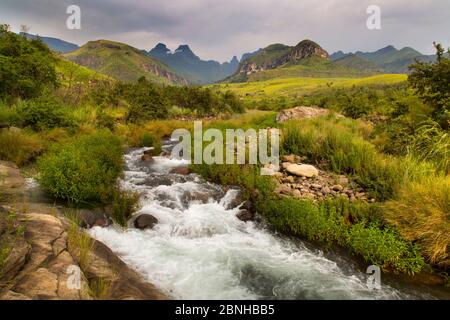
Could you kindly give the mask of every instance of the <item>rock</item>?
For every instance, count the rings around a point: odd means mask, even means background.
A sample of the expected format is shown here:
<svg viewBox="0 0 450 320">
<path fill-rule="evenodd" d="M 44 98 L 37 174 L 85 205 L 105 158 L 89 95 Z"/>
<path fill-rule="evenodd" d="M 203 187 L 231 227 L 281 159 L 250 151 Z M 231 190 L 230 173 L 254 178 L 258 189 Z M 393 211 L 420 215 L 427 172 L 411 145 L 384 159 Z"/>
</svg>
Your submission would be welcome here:
<svg viewBox="0 0 450 320">
<path fill-rule="evenodd" d="M 254 219 L 254 213 L 253 213 L 246 209 L 242 209 L 236 216 L 238 219 L 245 222 L 250 221 Z"/>
<path fill-rule="evenodd" d="M 301 194 L 300 190 L 296 189 L 292 192 L 293 196 L 297 197 L 301 197 L 302 196 L 302 192 Z"/>
<path fill-rule="evenodd" d="M 264 175 L 273 176 L 280 171 L 280 167 L 279 165 L 269 164 L 265 164 L 261 170 L 261 175 Z"/>
<path fill-rule="evenodd" d="M 191 171 L 189 167 L 176 167 L 170 171 L 171 174 L 188 175 L 192 172 Z"/>
<path fill-rule="evenodd" d="M 318 190 L 322 189 L 322 185 L 318 184 L 311 184 L 311 186 L 313 189 L 317 189 Z"/>
<path fill-rule="evenodd" d="M 345 188 L 341 185 L 334 185 L 333 187 L 332 185 L 332 190 L 339 192 L 342 192 L 344 189 Z"/>
<path fill-rule="evenodd" d="M 291 189 L 290 186 L 284 184 L 279 184 L 275 190 L 275 193 L 280 194 L 289 195 L 291 193 Z"/>
<path fill-rule="evenodd" d="M 142 214 L 134 220 L 134 227 L 138 229 L 144 230 L 145 229 L 152 229 L 158 222 L 157 217 L 156 219 L 153 215 L 147 214 Z"/>
<path fill-rule="evenodd" d="M 252 201 L 245 201 L 241 206 L 240 208 L 248 211 L 252 213 L 256 213 L 256 209 Z"/>
<path fill-rule="evenodd" d="M 171 155 L 171 153 L 167 151 L 162 151 L 164 152 L 161 152 L 160 156 L 163 157 L 170 157 Z"/>
<path fill-rule="evenodd" d="M 158 290 L 158 289 L 148 282 L 148 279 L 144 279 L 128 266 L 119 258 L 105 245 L 98 241 L 94 240 L 94 244 L 90 256 L 90 262 L 85 272 L 87 279 L 101 279 L 109 284 L 109 299 L 114 300 L 166 300 L 169 298 Z"/>
<path fill-rule="evenodd" d="M 14 291 L 18 293 L 26 295 L 33 299 L 53 299 L 57 298 L 58 280 L 57 275 L 44 268 L 41 268 L 33 272 L 29 273 L 14 287 Z"/>
<path fill-rule="evenodd" d="M 296 162 L 296 155 L 292 155 L 294 154 L 290 155 L 286 155 L 282 157 L 282 160 L 283 162 L 294 163 Z"/>
<path fill-rule="evenodd" d="M 285 177 L 282 181 L 285 183 L 291 183 L 291 184 L 295 182 L 295 180 L 293 176 L 289 176 Z"/>
<path fill-rule="evenodd" d="M 346 176 L 342 175 L 340 177 L 339 175 L 338 181 L 339 185 L 344 186 L 342 187 L 347 187 L 349 183 L 349 179 Z"/>
<path fill-rule="evenodd" d="M 286 169 L 286 171 L 293 175 L 311 178 L 311 177 L 315 177 L 319 175 L 319 171 L 314 166 L 310 165 L 304 165 L 290 164 Z"/>
<path fill-rule="evenodd" d="M 290 120 L 297 119 L 295 120 L 313 118 L 322 116 L 330 114 L 330 110 L 317 107 L 312 107 L 301 106 L 290 109 L 286 109 L 281 111 L 277 116 L 276 120 L 279 124 Z M 337 117 L 344 117 L 338 114 Z"/>
<path fill-rule="evenodd" d="M 82 209 L 76 212 L 77 217 L 81 220 L 81 226 L 89 229 L 96 226 L 105 227 L 107 227 L 113 224 L 112 220 L 106 216 L 104 212 L 92 210 Z"/>
<path fill-rule="evenodd" d="M 322 188 L 322 191 L 324 195 L 330 194 L 331 193 L 331 189 L 329 187 L 325 186 L 326 187 Z"/>
<path fill-rule="evenodd" d="M 148 154 L 145 154 L 145 152 L 141 158 L 142 161 L 147 162 L 154 162 L 153 156 Z"/>
<path fill-rule="evenodd" d="M 288 166 L 289 166 L 293 163 L 288 162 L 284 162 L 281 164 L 281 168 L 284 170 L 286 170 Z"/>
<path fill-rule="evenodd" d="M 232 191 L 236 194 L 235 195 L 232 200 L 227 203 L 226 208 L 228 210 L 235 208 L 243 204 L 244 200 L 243 196 L 242 191 L 238 190 L 234 190 Z"/>
</svg>

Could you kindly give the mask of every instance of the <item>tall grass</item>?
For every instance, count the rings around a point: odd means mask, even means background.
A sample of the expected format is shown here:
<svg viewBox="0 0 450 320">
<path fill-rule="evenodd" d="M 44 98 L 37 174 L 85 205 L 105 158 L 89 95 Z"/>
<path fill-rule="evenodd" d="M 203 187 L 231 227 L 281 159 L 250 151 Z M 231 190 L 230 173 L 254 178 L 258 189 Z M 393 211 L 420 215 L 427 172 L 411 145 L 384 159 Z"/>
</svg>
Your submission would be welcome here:
<svg viewBox="0 0 450 320">
<path fill-rule="evenodd" d="M 346 119 L 342 120 L 334 119 L 328 117 L 305 121 L 295 121 L 287 124 L 284 131 L 282 141 L 282 152 L 286 154 L 292 153 L 304 156 L 313 164 L 320 164 L 333 171 L 342 174 L 350 174 L 377 199 L 384 200 L 392 197 L 398 185 L 399 175 L 398 164 L 394 158 L 379 154 L 373 145 L 359 136 L 361 131 L 357 122 Z"/>
<path fill-rule="evenodd" d="M 438 169 L 446 173 L 450 173 L 450 135 L 448 131 L 442 129 L 439 124 L 433 121 L 429 121 L 418 128 L 415 133 L 411 148 L 411 153 L 419 159 L 429 161 L 434 163 Z"/>
<path fill-rule="evenodd" d="M 440 266 L 446 268 L 450 267 L 450 258 L 449 254 L 450 240 L 450 176 L 431 176 L 419 182 L 412 182 L 405 185 L 399 192 L 397 197 L 393 200 L 386 203 L 384 213 L 386 220 L 393 225 L 395 225 L 404 238 L 418 243 L 424 256 L 432 263 Z"/>
<path fill-rule="evenodd" d="M 16 130 L 2 130 L 0 133 L 0 159 L 11 161 L 20 166 L 28 163 L 32 161 L 44 151 L 46 147 L 40 136 L 34 133 L 28 133 L 24 131 Z"/>
</svg>

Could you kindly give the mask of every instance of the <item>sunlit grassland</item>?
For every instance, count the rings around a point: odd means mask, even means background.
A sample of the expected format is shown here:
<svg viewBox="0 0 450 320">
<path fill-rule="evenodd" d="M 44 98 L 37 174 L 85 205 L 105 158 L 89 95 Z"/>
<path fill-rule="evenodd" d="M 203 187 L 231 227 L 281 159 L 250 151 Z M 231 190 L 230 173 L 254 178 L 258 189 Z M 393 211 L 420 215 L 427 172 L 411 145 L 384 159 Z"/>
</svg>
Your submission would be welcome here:
<svg viewBox="0 0 450 320">
<path fill-rule="evenodd" d="M 335 88 L 346 88 L 354 86 L 361 86 L 381 84 L 387 85 L 400 83 L 406 81 L 408 75 L 398 74 L 383 74 L 361 78 L 340 77 L 320 78 L 311 78 L 307 77 L 297 78 L 289 78 L 273 79 L 264 81 L 241 83 L 237 83 L 214 85 L 212 87 L 225 91 L 229 90 L 242 97 L 252 100 L 256 100 L 274 96 L 294 97 L 303 95 L 322 88 L 334 87 Z"/>
</svg>

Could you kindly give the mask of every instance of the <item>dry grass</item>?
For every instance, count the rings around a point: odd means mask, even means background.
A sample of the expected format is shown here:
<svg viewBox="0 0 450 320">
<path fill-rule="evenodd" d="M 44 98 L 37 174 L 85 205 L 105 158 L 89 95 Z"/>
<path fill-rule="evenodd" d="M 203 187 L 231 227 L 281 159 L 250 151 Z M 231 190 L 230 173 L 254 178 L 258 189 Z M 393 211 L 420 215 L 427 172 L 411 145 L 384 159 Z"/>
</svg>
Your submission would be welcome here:
<svg viewBox="0 0 450 320">
<path fill-rule="evenodd" d="M 405 239 L 417 242 L 420 245 L 422 254 L 432 263 L 447 269 L 450 265 L 449 247 L 450 245 L 450 176 L 430 177 L 420 182 L 413 182 L 405 185 L 398 193 L 396 199 L 386 203 L 384 216 L 388 222 L 396 226 L 400 233 Z"/>
<path fill-rule="evenodd" d="M 4 130 L 0 132 L 0 159 L 11 161 L 20 166 L 25 164 L 31 161 L 39 155 L 45 150 L 45 145 L 41 138 L 36 134 L 28 134 L 23 131 L 8 130 Z"/>
<path fill-rule="evenodd" d="M 98 300 L 109 300 L 111 296 L 112 281 L 102 278 L 98 278 L 90 281 L 89 282 L 89 295 L 95 299 Z"/>
<path fill-rule="evenodd" d="M 69 213 L 65 215 L 70 220 L 70 224 L 67 232 L 67 236 L 68 248 L 69 252 L 76 256 L 80 267 L 83 271 L 87 270 L 88 266 L 90 262 L 90 255 L 92 251 L 94 244 L 93 240 L 85 231 L 80 229 L 79 224 L 79 220 L 76 213 Z"/>
</svg>

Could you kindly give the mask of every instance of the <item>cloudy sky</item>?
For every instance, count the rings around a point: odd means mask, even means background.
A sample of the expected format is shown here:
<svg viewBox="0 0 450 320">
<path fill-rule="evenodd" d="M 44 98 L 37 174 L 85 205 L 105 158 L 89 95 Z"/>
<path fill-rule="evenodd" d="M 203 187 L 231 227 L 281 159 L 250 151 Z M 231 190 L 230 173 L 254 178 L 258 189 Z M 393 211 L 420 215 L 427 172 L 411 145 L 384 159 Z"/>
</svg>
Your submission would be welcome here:
<svg viewBox="0 0 450 320">
<path fill-rule="evenodd" d="M 166 43 L 173 51 L 180 44 L 189 44 L 195 53 L 205 59 L 213 59 L 221 61 L 230 60 L 233 55 L 241 55 L 272 43 L 282 43 L 293 45 L 306 38 L 314 40 L 331 53 L 340 49 L 346 52 L 360 50 L 364 51 L 375 50 L 390 44 L 398 48 L 410 46 L 426 54 L 433 53 L 432 41 L 442 42 L 445 46 L 450 46 L 450 0 L 240 0 L 57 0 L 0 0 L 0 23 L 9 23 L 14 31 L 18 31 L 21 23 L 30 27 L 30 33 L 59 38 L 82 45 L 89 40 L 106 39 L 124 42 L 141 49 L 150 49 L 160 42 Z M 66 10 L 71 3 L 81 7 L 81 30 L 69 30 L 66 26 L 67 15 Z M 381 30 L 368 30 L 366 23 L 368 16 L 366 10 L 369 5 L 378 5 L 381 9 Z"/>
</svg>

